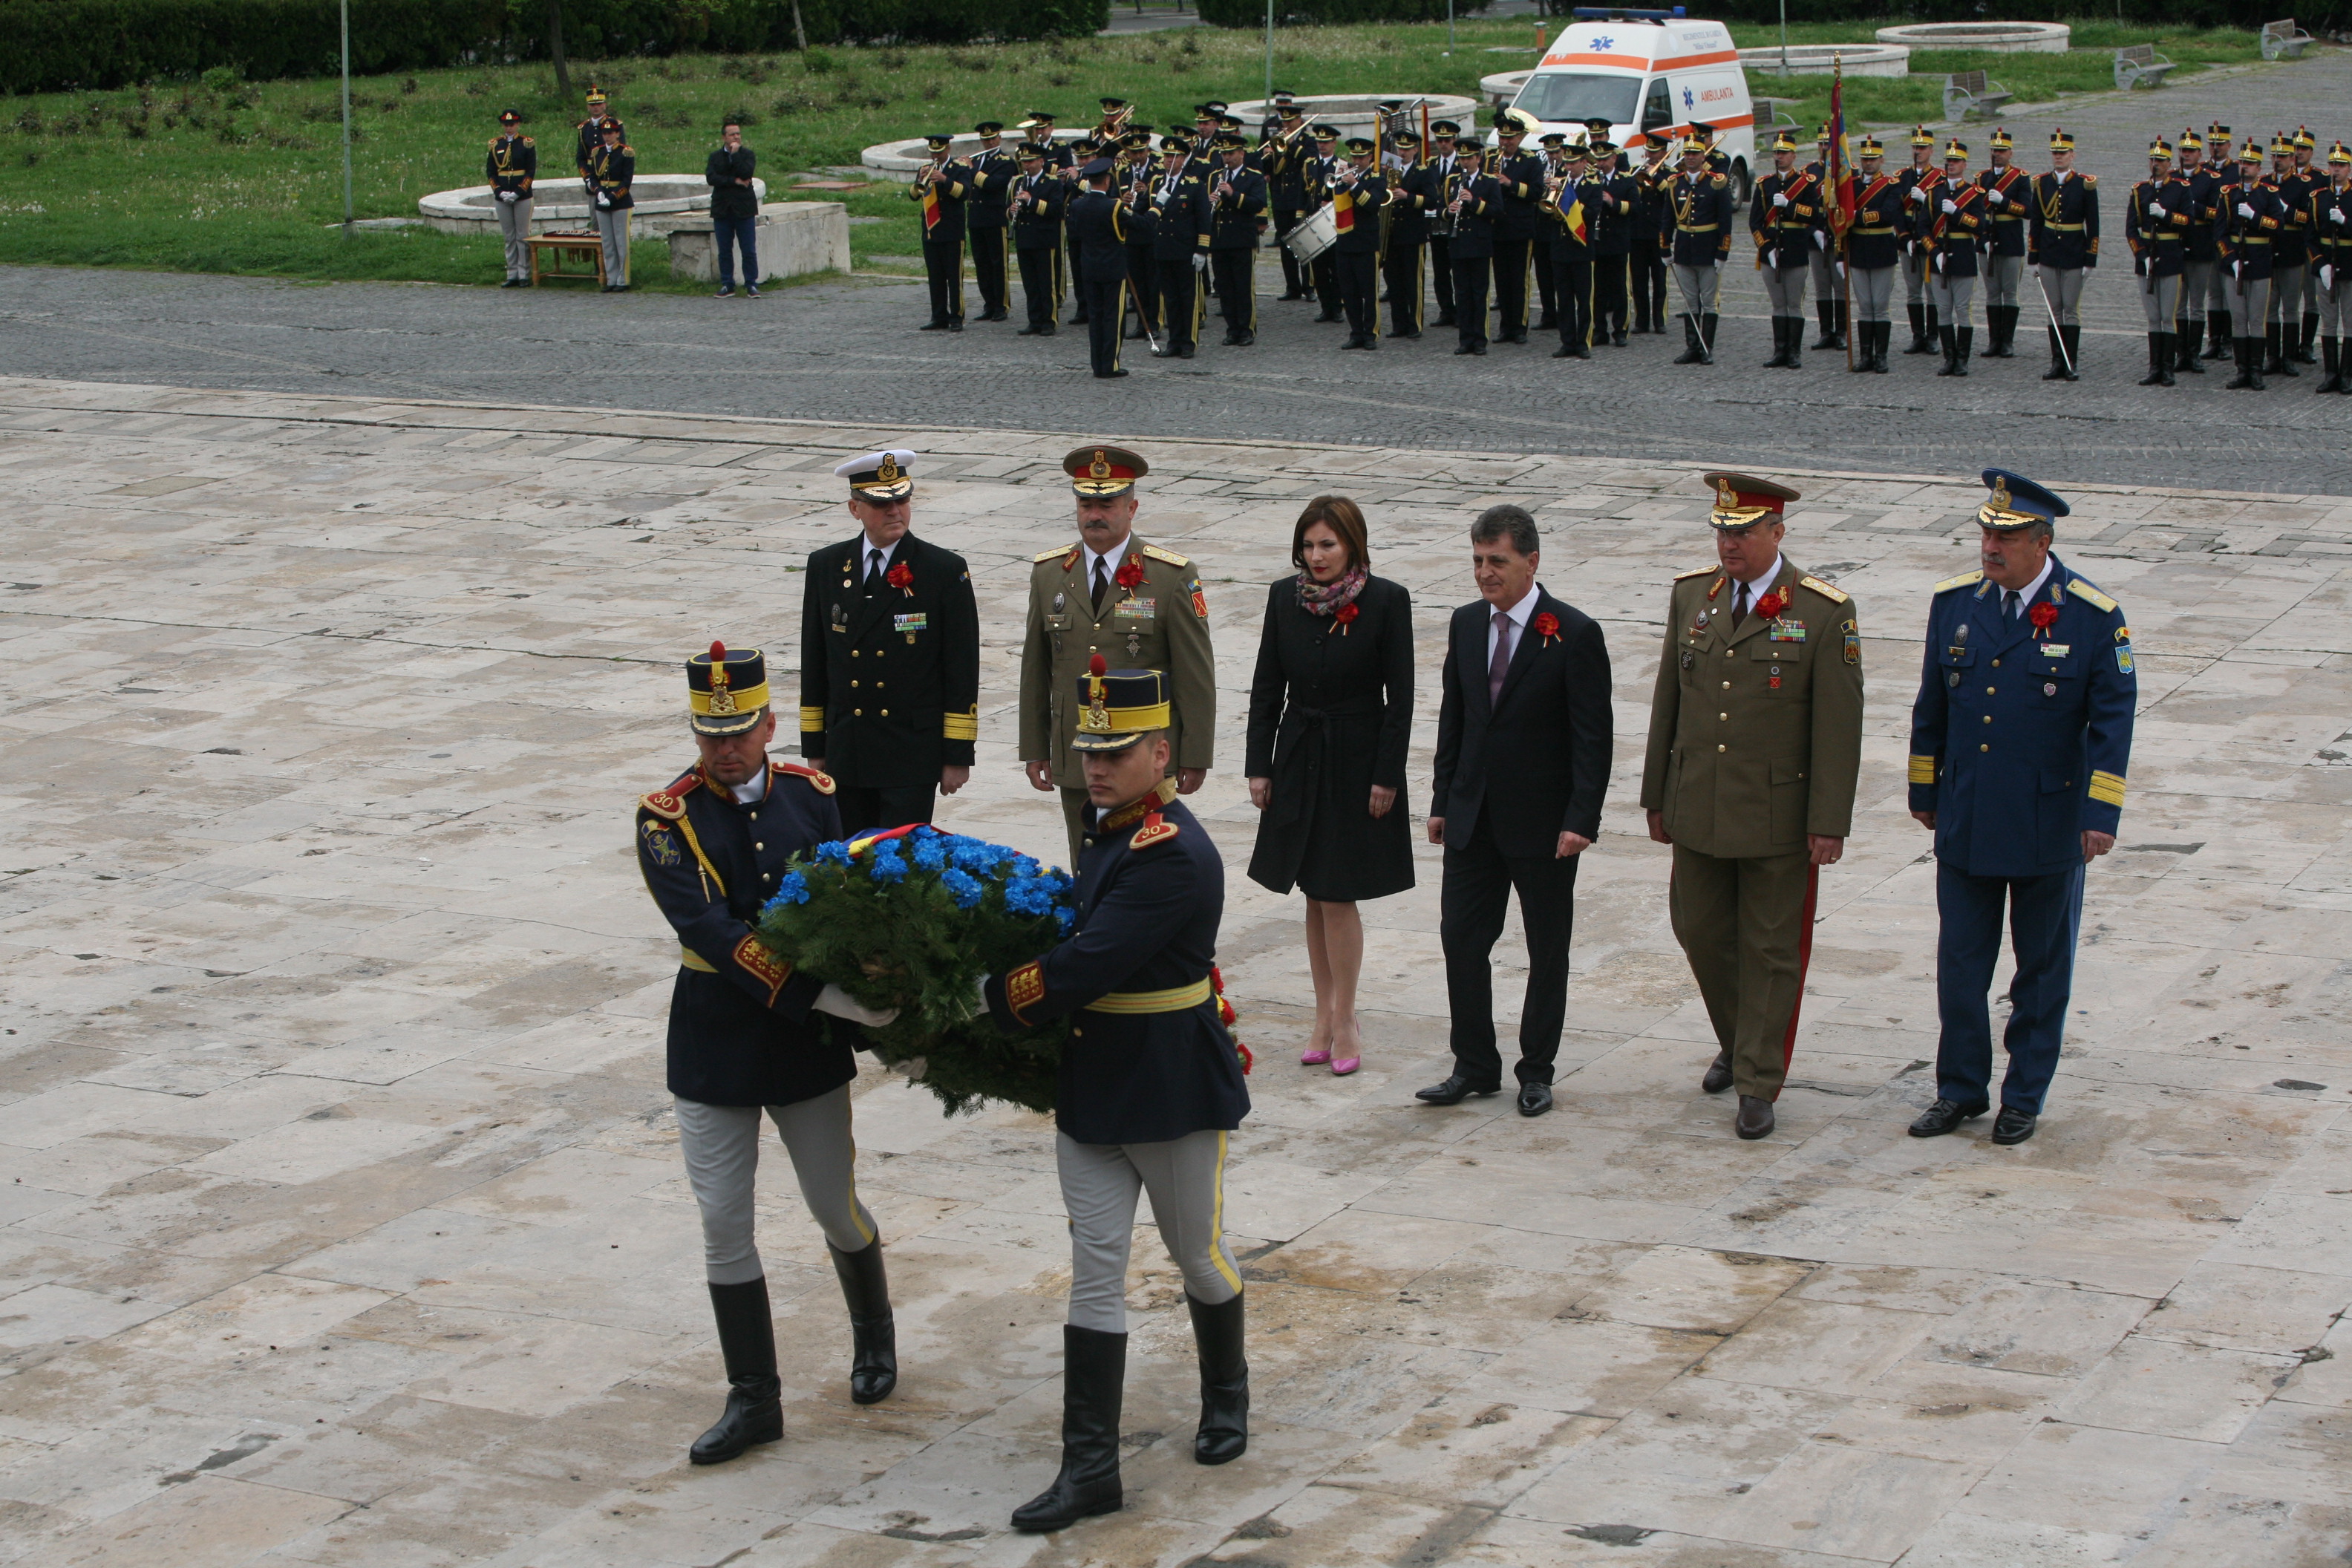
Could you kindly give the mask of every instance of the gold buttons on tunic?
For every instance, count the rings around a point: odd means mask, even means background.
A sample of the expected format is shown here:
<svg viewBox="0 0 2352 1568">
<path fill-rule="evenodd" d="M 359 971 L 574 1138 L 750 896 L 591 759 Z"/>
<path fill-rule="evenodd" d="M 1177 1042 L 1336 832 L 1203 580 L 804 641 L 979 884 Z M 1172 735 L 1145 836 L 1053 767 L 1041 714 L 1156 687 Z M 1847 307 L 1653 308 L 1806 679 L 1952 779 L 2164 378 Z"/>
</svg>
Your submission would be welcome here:
<svg viewBox="0 0 2352 1568">
<path fill-rule="evenodd" d="M 1719 721 L 1727 721 L 1727 712 L 1719 712 L 1718 717 Z"/>
<path fill-rule="evenodd" d="M 882 709 L 879 716 L 887 717 L 889 713 L 889 710 Z"/>
<path fill-rule="evenodd" d="M 1979 749 L 1981 752 L 1989 752 L 1990 749 L 1989 743 L 1981 743 Z"/>
<path fill-rule="evenodd" d="M 856 689 L 860 683 L 856 679 L 853 679 L 851 683 L 853 689 Z"/>
<path fill-rule="evenodd" d="M 852 649 L 852 655 L 853 658 L 860 657 L 861 650 Z"/>
<path fill-rule="evenodd" d="M 755 850 L 764 850 L 764 842 L 755 842 L 754 847 Z"/>
<path fill-rule="evenodd" d="M 1989 686 L 1986 689 L 1986 695 L 1996 695 L 1996 688 Z"/>
<path fill-rule="evenodd" d="M 1991 715 L 1988 714 L 1983 716 L 1982 721 L 1987 724 L 1992 723 L 1993 720 Z"/>
<path fill-rule="evenodd" d="M 1722 689 L 1729 690 L 1731 684 L 1727 679 L 1722 682 Z"/>
<path fill-rule="evenodd" d="M 1717 750 L 1719 753 L 1727 752 L 1727 747 L 1723 744 L 1718 744 Z"/>
<path fill-rule="evenodd" d="M 1991 666 L 1996 668 L 2000 667 L 2000 660 L 1997 658 L 1991 660 Z"/>
<path fill-rule="evenodd" d="M 853 716 L 862 716 L 862 709 L 853 709 Z"/>
</svg>

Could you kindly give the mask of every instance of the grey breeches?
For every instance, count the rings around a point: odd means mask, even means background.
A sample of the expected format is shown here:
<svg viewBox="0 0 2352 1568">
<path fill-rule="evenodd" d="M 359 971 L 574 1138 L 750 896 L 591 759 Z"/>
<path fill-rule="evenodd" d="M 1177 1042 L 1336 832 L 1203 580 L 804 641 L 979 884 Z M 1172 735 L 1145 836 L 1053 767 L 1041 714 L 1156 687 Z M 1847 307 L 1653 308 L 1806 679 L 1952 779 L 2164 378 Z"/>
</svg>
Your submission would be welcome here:
<svg viewBox="0 0 2352 1568">
<path fill-rule="evenodd" d="M 1057 1172 L 1071 1233 L 1073 1270 L 1066 1321 L 1073 1326 L 1110 1333 L 1126 1332 L 1126 1279 L 1139 1194 L 1149 1190 L 1156 1226 L 1192 1296 L 1211 1306 L 1234 1299 L 1242 1289 L 1241 1277 L 1222 1234 L 1223 1175 L 1229 1133 L 1204 1130 L 1168 1142 L 1118 1145 L 1084 1144 L 1056 1133 Z"/>
<path fill-rule="evenodd" d="M 2240 338 L 2261 339 L 2263 335 L 2265 308 L 2270 296 L 2271 280 L 2267 279 L 2232 280 L 2233 335 Z"/>
<path fill-rule="evenodd" d="M 2059 325 L 2080 325 L 2079 305 L 2084 276 L 2083 268 L 2061 268 L 2044 265 L 2037 268 L 2042 291 L 2046 292 L 2050 310 L 2054 310 Z"/>
<path fill-rule="evenodd" d="M 1762 277 L 1770 305 L 1770 314 L 1777 317 L 1803 317 L 1807 275 L 1803 269 L 1768 264 L 1762 270 Z"/>
<path fill-rule="evenodd" d="M 2298 324 L 2311 280 L 2307 267 L 2301 262 L 2291 266 L 2279 266 L 2274 264 L 2271 294 L 2267 308 L 2267 321 Z"/>
<path fill-rule="evenodd" d="M 1957 328 L 1969 325 L 1969 311 L 1978 281 L 1974 276 L 1951 278 L 1932 271 L 1927 283 L 1929 301 L 1935 310 L 1938 325 Z"/>
<path fill-rule="evenodd" d="M 764 1270 L 754 1242 L 754 1193 L 762 1107 L 719 1106 L 674 1098 L 681 1149 L 704 1230 L 707 1279 L 713 1284 L 740 1284 L 761 1278 Z M 859 1252 L 878 1237 L 872 1217 L 856 1197 L 854 1178 L 855 1152 L 848 1084 L 830 1092 L 789 1105 L 764 1107 L 784 1143 L 807 1206 L 834 1248 Z"/>
<path fill-rule="evenodd" d="M 1906 297 L 1907 304 L 1924 304 L 1926 298 L 1926 277 L 1927 269 L 1927 258 L 1925 253 L 1911 251 L 1904 254 L 1899 263 L 1906 287 Z"/>
<path fill-rule="evenodd" d="M 628 281 L 629 208 L 592 209 L 603 248 L 606 283 L 620 284 Z"/>
<path fill-rule="evenodd" d="M 2189 260 L 2185 263 L 2181 292 L 2181 305 L 2187 320 L 2201 323 L 2206 318 L 2209 299 L 2216 309 L 2226 309 L 2227 305 L 2212 284 L 2217 264 L 2210 260 Z"/>
<path fill-rule="evenodd" d="M 1982 261 L 1985 300 L 1988 308 L 2017 306 L 2024 263 L 2022 256 L 1986 255 Z"/>
<path fill-rule="evenodd" d="M 530 223 L 533 203 L 531 198 L 525 196 L 511 204 L 493 199 L 493 205 L 497 208 L 503 242 L 506 275 L 511 278 L 528 278 L 530 270 L 529 250 L 526 241 L 531 231 Z"/>
<path fill-rule="evenodd" d="M 1700 318 L 1717 311 L 1721 277 L 1721 265 L 1691 266 L 1676 263 L 1672 268 L 1685 313 Z"/>
<path fill-rule="evenodd" d="M 1813 298 L 1817 302 L 1848 299 L 1848 280 L 1838 273 L 1835 256 L 1832 253 L 1816 250 L 1809 255 L 1808 268 L 1811 282 Z"/>
<path fill-rule="evenodd" d="M 1884 322 L 1888 320 L 1896 268 L 1892 266 L 1879 268 L 1850 268 L 1849 274 L 1852 284 L 1853 313 L 1857 320 Z"/>
<path fill-rule="evenodd" d="M 2208 309 L 2214 311 L 2231 311 L 2233 308 L 2233 282 L 2225 265 L 2218 261 L 2205 263 L 2210 273 L 2207 299 Z"/>
<path fill-rule="evenodd" d="M 2317 279 L 2314 279 L 2315 303 L 2321 316 L 2323 337 L 2340 337 L 2346 318 L 2352 310 L 2347 310 L 2347 300 L 2352 298 L 2352 284 L 2340 275 L 2336 278 L 2333 289 L 2321 289 L 2317 286 Z"/>
<path fill-rule="evenodd" d="M 2168 277 L 2138 279 L 2147 327 L 2150 332 L 2165 333 L 2173 331 L 2182 290 L 2182 276 L 2176 275 Z"/>
</svg>

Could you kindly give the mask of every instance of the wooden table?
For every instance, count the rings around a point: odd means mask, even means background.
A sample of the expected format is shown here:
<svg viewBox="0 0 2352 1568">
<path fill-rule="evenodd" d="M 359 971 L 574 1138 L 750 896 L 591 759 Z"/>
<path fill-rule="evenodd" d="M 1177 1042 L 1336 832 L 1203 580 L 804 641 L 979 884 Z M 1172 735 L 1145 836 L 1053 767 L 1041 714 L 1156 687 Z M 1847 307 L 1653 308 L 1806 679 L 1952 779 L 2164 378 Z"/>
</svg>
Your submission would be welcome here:
<svg viewBox="0 0 2352 1568">
<path fill-rule="evenodd" d="M 606 282 L 601 237 L 592 231 L 583 233 L 552 232 L 530 236 L 527 240 L 531 260 L 531 281 L 534 288 L 543 279 Z M 591 270 L 574 269 L 570 264 L 583 258 Z"/>
</svg>

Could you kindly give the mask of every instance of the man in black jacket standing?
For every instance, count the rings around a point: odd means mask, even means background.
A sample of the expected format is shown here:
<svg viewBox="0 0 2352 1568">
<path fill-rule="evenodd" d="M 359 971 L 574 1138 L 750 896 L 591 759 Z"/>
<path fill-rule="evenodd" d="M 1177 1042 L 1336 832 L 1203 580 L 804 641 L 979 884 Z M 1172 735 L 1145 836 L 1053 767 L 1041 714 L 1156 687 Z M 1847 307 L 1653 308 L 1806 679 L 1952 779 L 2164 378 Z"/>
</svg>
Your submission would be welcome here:
<svg viewBox="0 0 2352 1568">
<path fill-rule="evenodd" d="M 972 172 L 966 213 L 974 279 L 982 301 L 981 321 L 1003 321 L 1009 319 L 1008 241 L 1011 192 L 1019 176 L 1014 156 L 1001 145 L 1003 123 L 986 119 L 973 127 L 980 142 L 971 160 Z"/>
<path fill-rule="evenodd" d="M 740 122 L 731 118 L 722 124 L 722 145 L 710 153 L 706 164 L 706 181 L 711 188 L 711 212 L 719 277 L 719 299 L 733 295 L 735 251 L 740 249 L 747 298 L 759 299 L 760 270 L 755 233 L 759 217 L 759 200 L 753 183 L 756 155 L 742 143 Z"/>
<path fill-rule="evenodd" d="M 1517 888 L 1528 950 L 1529 973 L 1521 1012 L 1517 1109 L 1530 1118 L 1550 1110 L 1553 1065 L 1564 1023 L 1577 858 L 1596 838 L 1612 752 L 1612 679 L 1602 632 L 1590 617 L 1544 591 L 1537 582 L 1539 535 L 1528 512 L 1508 504 L 1491 507 L 1472 526 L 1473 568 L 1482 601 L 1456 610 L 1449 628 L 1428 828 L 1430 840 L 1445 847 L 1440 936 L 1446 966 L 1454 1070 L 1416 1098 L 1439 1106 L 1499 1091 L 1501 1065 L 1492 1013 L 1491 951 L 1503 928 L 1509 893 Z"/>
<path fill-rule="evenodd" d="M 1213 285 L 1226 328 L 1223 342 L 1228 346 L 1245 346 L 1255 342 L 1257 321 L 1254 270 L 1255 257 L 1267 201 L 1266 177 L 1247 166 L 1247 146 L 1239 135 L 1226 134 L 1219 136 L 1214 148 L 1221 165 L 1209 190 L 1213 205 L 1210 253 Z"/>
<path fill-rule="evenodd" d="M 859 537 L 812 552 L 805 574 L 800 721 L 803 755 L 836 781 L 844 836 L 933 820 L 936 789 L 953 795 L 968 781 L 977 736 L 979 635 L 973 592 L 965 561 L 909 533 L 914 452 L 899 448 L 866 454 L 835 468 L 850 487 L 848 508 L 862 528 Z"/>
<path fill-rule="evenodd" d="M 1027 322 L 1017 335 L 1054 335 L 1065 286 L 1062 260 L 1063 219 L 1072 186 L 1056 176 L 1045 146 L 1026 142 L 1017 149 L 1020 174 L 1013 192 L 1011 228 L 1024 296 Z"/>
</svg>

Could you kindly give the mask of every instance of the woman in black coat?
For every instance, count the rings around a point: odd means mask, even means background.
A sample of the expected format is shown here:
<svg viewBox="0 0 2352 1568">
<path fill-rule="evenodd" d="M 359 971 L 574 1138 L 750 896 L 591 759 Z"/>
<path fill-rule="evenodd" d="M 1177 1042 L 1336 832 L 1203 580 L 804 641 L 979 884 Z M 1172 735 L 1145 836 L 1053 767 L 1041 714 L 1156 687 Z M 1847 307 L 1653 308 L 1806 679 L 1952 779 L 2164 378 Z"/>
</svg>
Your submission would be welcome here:
<svg viewBox="0 0 2352 1568">
<path fill-rule="evenodd" d="M 1409 594 L 1401 584 L 1370 576 L 1364 519 L 1355 502 L 1320 496 L 1308 502 L 1295 529 L 1293 558 L 1300 570 L 1272 584 L 1253 684 L 1247 731 L 1246 769 L 1252 802 L 1263 814 L 1248 875 L 1277 893 L 1298 887 L 1307 899 L 1306 926 L 1317 1017 L 1302 1065 L 1328 1065 L 1339 1076 L 1360 1066 L 1361 1040 L 1354 1005 L 1364 942 L 1357 901 L 1405 890 L 1414 884 L 1407 812 L 1400 808 L 1412 700 L 1412 646 Z"/>
</svg>

